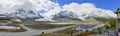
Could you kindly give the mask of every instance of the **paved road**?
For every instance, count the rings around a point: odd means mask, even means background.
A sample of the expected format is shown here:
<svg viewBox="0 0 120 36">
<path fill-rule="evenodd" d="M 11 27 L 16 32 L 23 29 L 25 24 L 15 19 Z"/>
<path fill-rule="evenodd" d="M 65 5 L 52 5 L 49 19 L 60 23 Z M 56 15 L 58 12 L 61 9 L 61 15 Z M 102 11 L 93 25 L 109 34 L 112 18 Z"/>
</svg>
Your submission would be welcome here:
<svg viewBox="0 0 120 36">
<path fill-rule="evenodd" d="M 42 32 L 47 33 L 55 32 L 63 30 L 74 26 L 70 26 L 58 28 L 46 30 L 39 30 L 31 29 L 27 27 L 22 24 L 20 24 L 20 26 L 29 31 L 23 32 L 13 32 L 15 33 L 11 32 L 0 32 L 0 36 L 30 36 L 40 34 L 42 34 Z"/>
<path fill-rule="evenodd" d="M 112 32 L 100 34 L 95 34 L 95 36 L 118 36 L 117 32 L 113 31 Z"/>
<path fill-rule="evenodd" d="M 50 24 L 94 24 L 92 23 L 47 23 Z"/>
<path fill-rule="evenodd" d="M 91 31 L 98 28 L 99 27 L 103 27 L 104 25 L 105 24 L 100 24 L 97 26 L 89 29 L 87 30 Z"/>
<path fill-rule="evenodd" d="M 87 30 L 91 31 L 98 28 L 99 27 L 103 27 L 105 25 L 103 24 L 98 24 L 97 26 L 90 28 L 86 29 L 82 29 L 83 30 Z M 82 28 L 77 28 L 77 30 L 82 30 L 80 29 Z M 94 24 L 90 24 L 93 25 L 94 25 Z M 97 24 L 95 24 L 95 25 L 96 25 Z"/>
<path fill-rule="evenodd" d="M 91 31 L 98 28 L 99 27 L 103 27 L 105 25 L 103 24 L 99 24 L 99 25 L 91 28 L 80 31 L 76 33 L 73 34 L 78 34 L 82 32 L 85 32 L 87 30 Z M 93 25 L 93 24 L 92 23 L 92 25 Z"/>
</svg>

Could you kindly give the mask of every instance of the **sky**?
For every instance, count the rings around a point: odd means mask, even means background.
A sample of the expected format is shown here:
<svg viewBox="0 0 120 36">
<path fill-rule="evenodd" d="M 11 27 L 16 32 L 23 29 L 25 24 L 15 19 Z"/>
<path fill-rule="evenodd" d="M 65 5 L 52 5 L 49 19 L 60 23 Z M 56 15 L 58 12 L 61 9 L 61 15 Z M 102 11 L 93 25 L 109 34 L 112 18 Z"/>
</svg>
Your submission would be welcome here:
<svg viewBox="0 0 120 36">
<path fill-rule="evenodd" d="M 73 2 L 81 4 L 84 3 L 93 3 L 97 8 L 108 9 L 113 11 L 114 13 L 116 10 L 120 5 L 120 0 L 53 0 L 51 1 L 56 2 L 60 4 L 60 6 L 64 6 L 65 4 L 69 4 Z"/>
</svg>

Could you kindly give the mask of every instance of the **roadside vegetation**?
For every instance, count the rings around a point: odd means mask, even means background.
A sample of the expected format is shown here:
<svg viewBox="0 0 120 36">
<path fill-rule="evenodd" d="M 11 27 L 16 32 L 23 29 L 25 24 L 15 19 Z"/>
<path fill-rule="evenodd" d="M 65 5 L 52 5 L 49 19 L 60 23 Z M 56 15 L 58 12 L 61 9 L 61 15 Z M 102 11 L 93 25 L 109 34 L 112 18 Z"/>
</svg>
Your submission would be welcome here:
<svg viewBox="0 0 120 36">
<path fill-rule="evenodd" d="M 115 26 L 116 28 L 116 19 L 109 21 L 103 24 L 106 24 L 102 27 L 99 27 L 99 28 L 92 31 L 90 31 L 86 30 L 85 32 L 74 30 L 73 31 L 73 27 L 60 31 L 51 33 L 43 34 L 35 35 L 38 36 L 93 36 L 97 34 L 108 33 L 106 32 L 112 31 L 116 29 Z M 97 32 L 92 32 L 96 30 L 97 30 Z M 104 31 L 103 32 L 103 30 L 104 30 Z"/>
<path fill-rule="evenodd" d="M 117 30 L 116 29 L 116 19 L 103 23 L 106 24 L 102 27 L 99 27 L 99 28 L 92 31 L 87 31 L 86 29 L 86 32 L 80 33 L 75 35 L 80 36 L 93 36 L 97 34 L 108 33 L 111 31 Z M 93 31 L 97 31 L 98 32 L 93 32 Z M 104 30 L 104 31 L 103 32 L 103 30 Z"/>
</svg>

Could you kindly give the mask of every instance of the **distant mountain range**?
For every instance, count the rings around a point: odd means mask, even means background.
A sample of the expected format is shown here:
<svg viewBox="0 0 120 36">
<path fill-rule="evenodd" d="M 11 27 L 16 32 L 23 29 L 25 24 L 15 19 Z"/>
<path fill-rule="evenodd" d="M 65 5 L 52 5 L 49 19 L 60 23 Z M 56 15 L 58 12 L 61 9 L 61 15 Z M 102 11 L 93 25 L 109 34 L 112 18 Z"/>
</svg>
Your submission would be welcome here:
<svg viewBox="0 0 120 36">
<path fill-rule="evenodd" d="M 17 9 L 14 13 L 10 13 L 6 15 L 9 17 L 22 19 L 25 19 L 36 20 L 34 19 L 45 18 L 38 13 L 35 13 L 35 12 L 31 10 L 27 11 L 23 9 Z"/>
<path fill-rule="evenodd" d="M 54 15 L 52 19 L 55 20 L 63 22 L 68 22 L 66 21 L 73 22 L 106 22 L 116 18 L 116 15 L 114 13 L 106 12 L 99 11 L 98 13 L 98 11 L 94 11 L 90 13 L 78 14 L 74 12 L 68 11 L 63 11 L 59 12 L 59 13 Z"/>
<path fill-rule="evenodd" d="M 116 16 L 113 11 L 105 9 L 99 8 L 97 8 L 94 4 L 90 3 L 85 3 L 81 4 L 75 3 L 68 4 L 61 7 L 60 6 L 58 3 L 54 3 L 49 1 L 48 2 L 45 0 L 46 1 L 41 0 L 44 2 L 39 1 L 39 4 L 37 0 L 36 1 L 30 0 L 21 0 L 19 1 L 13 0 L 9 1 L 10 2 L 6 1 L 8 2 L 5 1 L 1 1 L 1 4 L 0 9 L 1 9 L 0 11 L 2 15 L 0 15 L 0 17 L 1 19 L 10 17 L 11 18 L 25 19 L 24 20 L 26 19 L 36 21 L 48 21 L 63 22 L 103 22 L 108 21 L 112 19 L 115 19 L 116 17 Z M 41 13 L 43 12 L 41 10 L 44 10 L 45 14 L 44 12 L 43 14 L 37 13 L 41 11 Z M 6 16 L 8 17 L 4 17 L 4 15 Z"/>
<path fill-rule="evenodd" d="M 48 17 L 35 12 L 31 10 L 25 11 L 27 10 L 22 9 L 18 9 L 13 13 L 5 14 L 9 17 L 22 19 L 26 19 L 38 21 L 51 21 L 52 20 L 60 22 L 104 22 L 112 20 L 110 19 L 115 19 L 116 17 L 117 16 L 113 13 L 107 12 L 98 11 L 100 12 L 97 11 L 94 11 L 90 13 L 86 13 L 80 14 L 70 11 L 66 11 L 66 10 L 60 12 L 52 16 L 52 19 Z"/>
</svg>

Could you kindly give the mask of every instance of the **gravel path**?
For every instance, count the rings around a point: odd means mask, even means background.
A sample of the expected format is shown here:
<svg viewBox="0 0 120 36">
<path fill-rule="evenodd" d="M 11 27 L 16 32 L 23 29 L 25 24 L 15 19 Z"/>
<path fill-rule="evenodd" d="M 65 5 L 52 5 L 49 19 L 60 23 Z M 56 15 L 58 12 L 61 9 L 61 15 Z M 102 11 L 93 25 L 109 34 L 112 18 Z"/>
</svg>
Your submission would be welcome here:
<svg viewBox="0 0 120 36">
<path fill-rule="evenodd" d="M 49 33 L 59 31 L 72 27 L 74 26 L 70 26 L 58 28 L 46 30 L 39 30 L 31 29 L 27 27 L 22 24 L 20 24 L 20 26 L 29 31 L 23 32 L 0 32 L 0 36 L 30 36 L 40 34 L 42 34 L 42 32 L 47 33 Z"/>
</svg>

